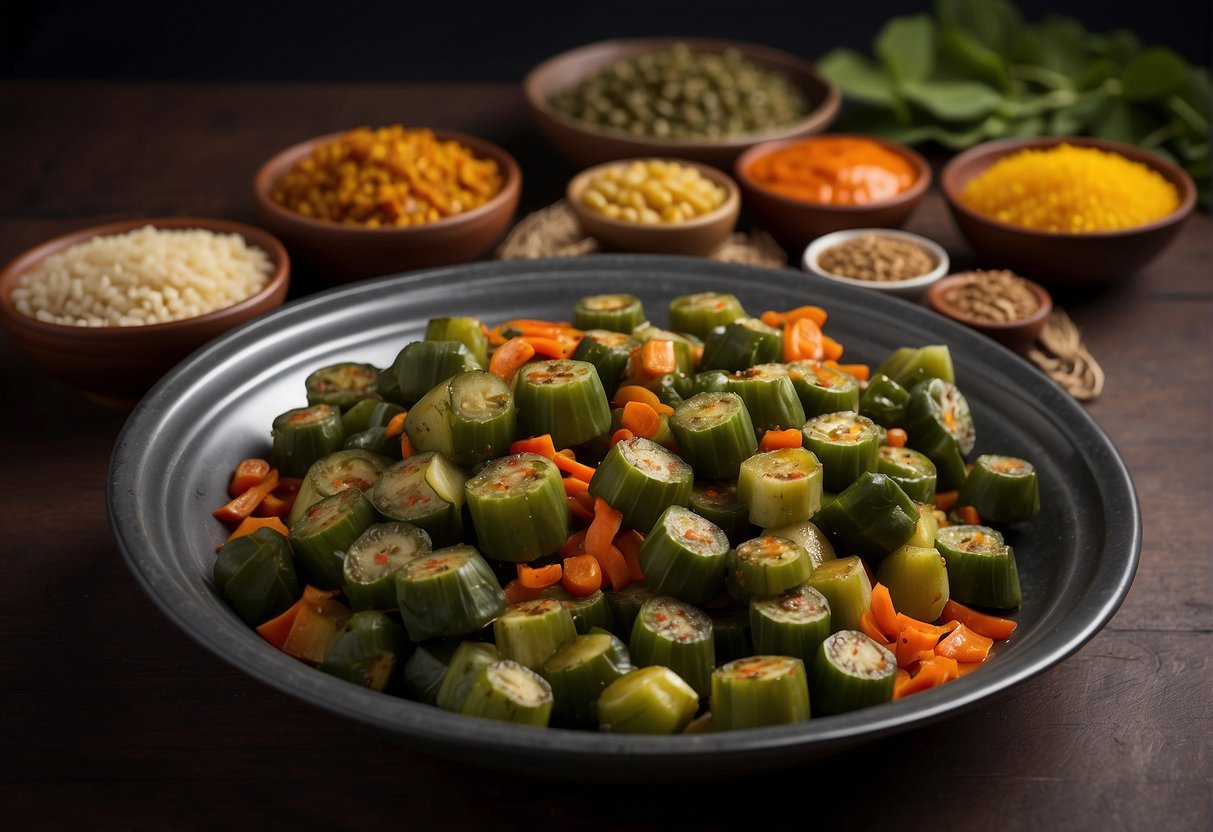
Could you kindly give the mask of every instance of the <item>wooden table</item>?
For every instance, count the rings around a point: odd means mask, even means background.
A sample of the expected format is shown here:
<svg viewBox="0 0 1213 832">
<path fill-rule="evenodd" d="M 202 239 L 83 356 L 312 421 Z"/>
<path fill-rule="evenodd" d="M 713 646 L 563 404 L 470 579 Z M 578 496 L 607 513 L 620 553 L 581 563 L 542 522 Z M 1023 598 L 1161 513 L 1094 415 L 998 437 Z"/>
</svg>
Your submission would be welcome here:
<svg viewBox="0 0 1213 832">
<path fill-rule="evenodd" d="M 426 757 L 283 696 L 237 672 L 173 628 L 134 584 L 111 537 L 104 502 L 108 456 L 125 414 L 101 408 L 27 366 L 8 341 L 0 339 L 0 492 L 4 514 L 0 593 L 3 754 L 0 801 L 9 820 L 40 827 L 193 827 L 397 823 L 408 828 L 451 826 L 484 829 L 551 823 L 557 828 L 733 828 L 724 810 L 740 804 L 765 819 L 771 794 L 799 797 L 791 808 L 818 829 L 826 819 L 903 828 L 1209 829 L 1213 813 L 1213 530 L 1208 513 L 1213 483 L 1213 336 L 1211 327 L 1213 222 L 1199 214 L 1165 256 L 1131 281 L 1104 292 L 1064 300 L 1108 374 L 1107 390 L 1089 411 L 1115 441 L 1134 476 L 1145 520 L 1141 566 L 1131 593 L 1112 623 L 1075 656 L 1010 693 L 960 717 L 775 775 L 716 794 L 710 784 L 620 790 L 522 781 Z M 451 126 L 498 141 L 517 155 L 526 173 L 524 210 L 556 199 L 572 169 L 557 159 L 530 125 L 518 89 L 501 85 L 115 85 L 11 83 L 0 86 L 0 258 L 7 260 L 42 239 L 97 222 L 140 215 L 195 214 L 251 220 L 249 181 L 260 160 L 302 138 L 358 124 L 398 122 Z M 940 240 L 964 265 L 966 252 L 937 195 L 930 196 L 909 227 Z M 296 296 L 322 285 L 314 277 L 299 275 Z"/>
</svg>

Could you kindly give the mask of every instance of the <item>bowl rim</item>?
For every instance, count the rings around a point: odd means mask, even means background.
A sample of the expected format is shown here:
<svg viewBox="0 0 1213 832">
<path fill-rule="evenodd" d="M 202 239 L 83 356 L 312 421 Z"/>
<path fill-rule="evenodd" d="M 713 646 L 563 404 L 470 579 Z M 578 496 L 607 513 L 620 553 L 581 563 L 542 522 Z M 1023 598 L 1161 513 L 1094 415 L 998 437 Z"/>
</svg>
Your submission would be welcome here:
<svg viewBox="0 0 1213 832">
<path fill-rule="evenodd" d="M 286 208 L 270 198 L 270 190 L 294 164 L 320 145 L 333 142 L 349 134 L 354 128 L 318 135 L 283 148 L 265 161 L 253 176 L 253 197 L 259 207 L 282 222 L 294 224 L 325 233 L 347 233 L 371 236 L 420 234 L 440 229 L 444 231 L 473 223 L 490 214 L 517 197 L 521 190 L 521 169 L 515 158 L 502 147 L 484 138 L 449 128 L 424 126 L 410 129 L 429 129 L 439 140 L 456 140 L 481 158 L 490 158 L 501 166 L 503 178 L 500 190 L 482 205 L 457 215 L 418 225 L 371 228 L 363 225 L 351 225 L 308 217 Z"/>
<path fill-rule="evenodd" d="M 940 280 L 950 270 L 950 257 L 942 245 L 922 235 L 898 229 L 882 228 L 855 228 L 834 231 L 817 238 L 805 248 L 802 258 L 802 269 L 814 276 L 853 286 L 858 286 L 883 292 L 897 293 L 906 290 L 919 290 Z M 882 235 L 915 243 L 925 248 L 937 258 L 936 266 L 924 275 L 897 281 L 870 281 L 831 273 L 818 265 L 818 258 L 823 251 L 836 245 L 868 235 Z"/>
<path fill-rule="evenodd" d="M 136 338 L 141 335 L 178 332 L 239 316 L 258 306 L 289 285 L 291 266 L 286 248 L 273 234 L 261 228 L 232 220 L 194 216 L 164 216 L 121 220 L 77 229 L 43 241 L 17 255 L 0 270 L 0 322 L 26 331 L 77 339 Z M 18 311 L 11 299 L 12 291 L 22 276 L 54 254 L 97 237 L 127 233 L 148 226 L 168 230 L 200 229 L 218 233 L 234 233 L 240 235 L 247 244 L 262 249 L 270 259 L 273 269 L 265 285 L 254 294 L 233 304 L 199 315 L 181 319 L 137 326 L 83 326 L 42 321 Z"/>
<path fill-rule="evenodd" d="M 973 275 L 991 271 L 1011 271 L 998 269 L 970 269 L 945 275 L 928 288 L 926 296 L 927 305 L 935 312 L 979 331 L 999 333 L 1009 333 L 1021 330 L 1026 330 L 1042 322 L 1053 310 L 1053 300 L 1051 294 L 1040 283 L 1012 272 L 1016 277 L 1020 278 L 1035 295 L 1039 302 L 1039 308 L 1026 317 L 1017 320 L 1005 322 L 994 322 L 980 321 L 967 316 L 957 307 L 946 300 L 943 295 L 949 287 L 968 279 Z"/>
<path fill-rule="evenodd" d="M 696 230 L 713 225 L 730 215 L 734 217 L 734 226 L 740 210 L 741 197 L 738 183 L 725 172 L 713 166 L 690 160 L 668 157 L 645 156 L 621 159 L 601 163 L 582 170 L 569 180 L 565 190 L 565 198 L 571 209 L 579 217 L 591 214 L 594 222 L 623 231 L 640 231 L 657 233 L 673 233 Z M 698 169 L 702 175 L 726 190 L 726 198 L 721 204 L 707 214 L 676 223 L 650 225 L 613 218 L 591 211 L 576 198 L 585 188 L 596 173 L 614 167 L 626 166 L 638 162 L 654 161 L 671 162 Z"/>
<path fill-rule="evenodd" d="M 901 206 L 919 199 L 927 192 L 933 180 L 933 169 L 924 157 L 908 145 L 891 139 L 857 133 L 831 133 L 786 138 L 768 141 L 755 145 L 739 155 L 734 164 L 734 175 L 744 187 L 760 192 L 764 198 L 792 210 L 815 210 L 856 215 Z M 746 169 L 751 163 L 761 157 L 796 144 L 818 141 L 831 138 L 848 138 L 868 140 L 905 158 L 915 168 L 917 175 L 915 180 L 908 188 L 889 198 L 860 205 L 840 205 L 799 200 L 771 190 L 753 178 Z"/>
<path fill-rule="evenodd" d="M 971 221 L 1004 231 L 1042 239 L 1067 240 L 1106 240 L 1148 233 L 1180 222 L 1192 212 L 1196 201 L 1196 185 L 1186 171 L 1146 149 L 1120 142 L 1093 137 L 1068 135 L 1009 138 L 985 142 L 952 157 L 944 166 L 940 175 L 940 188 L 951 210 Z M 1077 233 L 1031 229 L 1005 222 L 974 211 L 960 200 L 960 191 L 972 176 L 959 183 L 961 166 L 989 157 L 991 164 L 1022 149 L 1049 149 L 1063 144 L 1093 148 L 1113 152 L 1150 168 L 1176 186 L 1180 200 L 1179 205 L 1164 217 L 1141 225 L 1115 230 Z"/>
<path fill-rule="evenodd" d="M 573 130 L 627 144 L 653 146 L 675 155 L 679 149 L 713 148 L 722 150 L 746 148 L 756 143 L 796 136 L 828 123 L 842 104 L 842 94 L 837 85 L 821 74 L 811 62 L 792 53 L 772 47 L 747 41 L 708 37 L 646 36 L 633 38 L 610 38 L 581 45 L 553 55 L 531 68 L 524 77 L 522 86 L 527 102 L 532 109 Z M 798 120 L 777 128 L 715 139 L 707 138 L 666 138 L 630 135 L 626 133 L 600 129 L 564 115 L 551 108 L 549 100 L 540 90 L 540 79 L 575 58 L 600 52 L 607 53 L 622 51 L 613 60 L 660 50 L 680 43 L 703 51 L 737 49 L 747 58 L 755 59 L 767 66 L 778 64 L 796 67 L 797 72 L 812 77 L 825 89 L 825 96 Z M 808 93 L 803 85 L 791 79 L 803 93 Z M 565 86 L 571 86 L 582 79 L 583 74 Z M 612 61 L 604 59 L 595 69 Z"/>
</svg>

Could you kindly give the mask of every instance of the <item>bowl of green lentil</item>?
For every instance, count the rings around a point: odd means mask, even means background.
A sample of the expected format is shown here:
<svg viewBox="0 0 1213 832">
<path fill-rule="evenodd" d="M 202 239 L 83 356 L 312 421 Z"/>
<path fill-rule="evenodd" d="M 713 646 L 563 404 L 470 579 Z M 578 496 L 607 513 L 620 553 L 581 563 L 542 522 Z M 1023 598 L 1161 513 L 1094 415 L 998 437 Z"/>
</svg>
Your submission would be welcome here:
<svg viewBox="0 0 1213 832">
<path fill-rule="evenodd" d="M 811 63 L 781 51 L 757 45 L 724 40 L 692 38 L 643 38 L 598 42 L 554 56 L 532 70 L 523 82 L 528 105 L 540 129 L 563 155 L 582 167 L 622 158 L 675 157 L 727 168 L 744 149 L 763 141 L 821 133 L 833 121 L 841 101 L 839 90 L 815 71 Z"/>
<path fill-rule="evenodd" d="M 1053 287 L 1071 289 L 1091 288 L 1129 277 L 1159 255 L 1175 236 L 1195 205 L 1196 188 L 1188 173 L 1153 153 L 1127 144 L 1086 137 L 1043 137 L 997 141 L 979 145 L 953 158 L 940 175 L 941 188 L 955 222 L 975 252 L 979 265 L 1011 269 Z"/>
</svg>

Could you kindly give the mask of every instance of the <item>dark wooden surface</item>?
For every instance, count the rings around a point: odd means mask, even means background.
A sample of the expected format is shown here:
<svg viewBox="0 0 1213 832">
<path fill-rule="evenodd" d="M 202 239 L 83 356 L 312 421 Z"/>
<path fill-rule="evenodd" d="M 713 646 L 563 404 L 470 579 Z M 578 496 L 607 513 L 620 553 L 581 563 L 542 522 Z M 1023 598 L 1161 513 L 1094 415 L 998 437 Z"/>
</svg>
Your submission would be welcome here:
<svg viewBox="0 0 1213 832">
<path fill-rule="evenodd" d="M 1213 820 L 1213 529 L 1208 517 L 1213 480 L 1213 222 L 1199 214 L 1165 256 L 1122 287 L 1063 300 L 1108 373 L 1107 390 L 1089 411 L 1115 441 L 1133 474 L 1144 517 L 1144 548 L 1135 584 L 1114 621 L 1075 656 L 1002 697 L 958 718 L 752 782 L 740 771 L 734 789 L 702 783 L 649 789 L 540 784 L 449 764 L 369 734 L 252 681 L 197 646 L 163 618 L 130 578 L 110 534 L 104 500 L 108 455 L 124 418 L 29 368 L 7 340 L 0 338 L 0 500 L 4 518 L 0 549 L 0 729 L 0 806 L 19 827 L 211 828 L 389 824 L 403 828 L 735 828 L 729 807 L 749 807 L 748 823 L 786 810 L 816 828 L 829 821 L 905 829 L 1209 829 Z M 551 202 L 572 170 L 556 159 L 530 125 L 517 89 L 504 85 L 100 85 L 12 83 L 0 86 L 0 259 L 6 260 L 47 237 L 102 221 L 139 215 L 196 214 L 251 220 L 249 181 L 260 160 L 298 139 L 359 124 L 400 122 L 449 126 L 497 140 L 517 155 L 526 174 L 524 210 Z M 963 265 L 967 254 L 937 195 L 930 196 L 909 227 L 942 241 Z M 322 281 L 301 274 L 294 296 L 318 289 Z"/>
</svg>

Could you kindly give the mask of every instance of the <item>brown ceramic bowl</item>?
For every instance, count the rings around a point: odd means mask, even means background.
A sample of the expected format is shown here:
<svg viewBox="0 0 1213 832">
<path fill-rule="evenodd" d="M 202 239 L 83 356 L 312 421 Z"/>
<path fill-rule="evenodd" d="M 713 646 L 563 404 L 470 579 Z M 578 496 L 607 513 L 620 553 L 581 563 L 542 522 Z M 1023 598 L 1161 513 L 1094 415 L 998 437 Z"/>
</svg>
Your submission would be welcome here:
<svg viewBox="0 0 1213 832">
<path fill-rule="evenodd" d="M 620 160 L 599 165 L 582 172 L 572 179 L 566 188 L 566 199 L 584 233 L 596 239 L 604 250 L 615 251 L 706 256 L 719 247 L 733 230 L 737 222 L 740 206 L 740 194 L 736 183 L 724 173 L 712 167 L 683 160 L 665 160 L 697 168 L 702 175 L 726 191 L 726 198 L 722 205 L 709 213 L 683 222 L 650 225 L 610 218 L 586 206 L 580 197 L 595 175 L 608 168 L 627 165 L 636 160 Z"/>
<path fill-rule="evenodd" d="M 171 217 L 129 220 L 83 229 L 49 240 L 21 254 L 0 271 L 0 326 L 36 367 L 66 383 L 81 388 L 88 397 L 111 405 L 130 406 L 173 366 L 207 342 L 234 327 L 280 306 L 286 297 L 290 276 L 290 263 L 286 250 L 274 236 L 258 228 L 218 219 L 187 217 Z M 125 233 L 148 225 L 163 229 L 203 229 L 218 233 L 235 233 L 267 253 L 274 268 L 268 283 L 260 292 L 232 306 L 199 316 L 177 321 L 135 327 L 82 327 L 42 322 L 16 311 L 10 296 L 20 277 L 50 256 L 97 236 Z"/>
<path fill-rule="evenodd" d="M 1158 255 L 1175 236 L 1195 205 L 1196 187 L 1184 170 L 1145 150 L 1130 145 L 1087 137 L 1043 137 L 996 141 L 977 146 L 953 158 L 941 172 L 941 186 L 954 220 L 976 253 L 980 265 L 1011 270 L 1059 288 L 1088 288 L 1128 277 Z M 1111 151 L 1151 168 L 1173 184 L 1179 193 L 1179 207 L 1167 217 L 1148 224 L 1118 231 L 1077 234 L 1037 231 L 1011 225 L 980 215 L 960 203 L 959 196 L 966 183 L 1000 159 L 1026 148 L 1045 149 L 1062 143 Z"/>
<path fill-rule="evenodd" d="M 298 259 L 333 280 L 347 282 L 405 271 L 473 261 L 487 256 L 511 224 L 521 192 L 521 170 L 510 153 L 483 139 L 451 130 L 434 129 L 438 139 L 458 141 L 480 158 L 495 159 L 503 176 L 502 190 L 485 204 L 465 213 L 423 225 L 400 228 L 369 228 L 309 218 L 276 204 L 269 195 L 275 183 L 297 162 L 319 145 L 339 139 L 345 131 L 316 137 L 283 150 L 265 163 L 255 176 L 253 186 L 257 221 L 278 236 Z"/>
<path fill-rule="evenodd" d="M 1030 280 L 1024 279 L 1025 284 L 1036 296 L 1039 303 L 1038 309 L 1026 318 L 1002 324 L 985 322 L 974 319 L 963 310 L 947 300 L 946 295 L 951 288 L 970 279 L 973 273 L 957 273 L 943 278 L 928 289 L 926 297 L 927 305 L 936 312 L 978 331 L 1018 353 L 1025 354 L 1039 336 L 1053 307 L 1051 295 L 1044 287 Z"/>
<path fill-rule="evenodd" d="M 532 70 L 523 81 L 528 105 L 539 127 L 562 154 L 579 166 L 589 166 L 616 159 L 640 157 L 670 157 L 693 160 L 727 169 L 740 152 L 758 142 L 821 132 L 833 121 L 842 100 L 838 89 L 815 71 L 811 63 L 781 51 L 748 43 L 716 39 L 663 37 L 605 41 L 584 46 L 550 58 Z M 804 118 L 782 128 L 713 141 L 704 139 L 659 139 L 633 136 L 597 128 L 555 113 L 549 103 L 552 95 L 575 85 L 592 72 L 609 64 L 641 54 L 671 47 L 676 44 L 685 44 L 694 51 L 720 52 L 727 48 L 737 49 L 744 57 L 766 68 L 784 73 L 804 92 L 812 108 Z"/>
<path fill-rule="evenodd" d="M 770 190 L 755 180 L 747 171 L 754 161 L 768 154 L 807 140 L 803 137 L 767 142 L 750 148 L 735 161 L 734 173 L 742 189 L 745 206 L 757 226 L 768 232 L 785 247 L 794 251 L 802 249 L 815 239 L 828 233 L 858 228 L 898 228 L 906 222 L 930 186 L 932 175 L 930 166 L 922 156 L 907 146 L 890 140 L 867 136 L 853 136 L 871 141 L 905 158 L 916 169 L 916 179 L 909 188 L 892 198 L 864 205 L 836 205 L 798 200 Z"/>
</svg>

